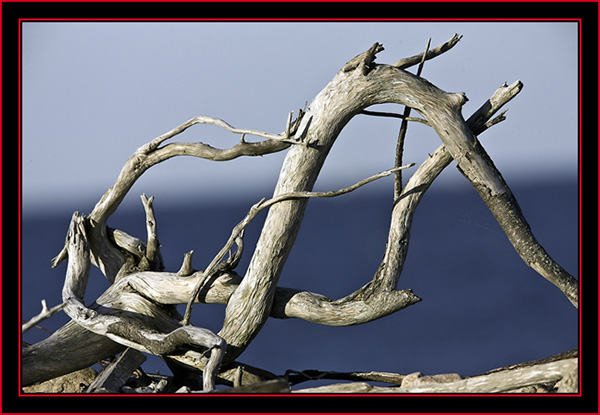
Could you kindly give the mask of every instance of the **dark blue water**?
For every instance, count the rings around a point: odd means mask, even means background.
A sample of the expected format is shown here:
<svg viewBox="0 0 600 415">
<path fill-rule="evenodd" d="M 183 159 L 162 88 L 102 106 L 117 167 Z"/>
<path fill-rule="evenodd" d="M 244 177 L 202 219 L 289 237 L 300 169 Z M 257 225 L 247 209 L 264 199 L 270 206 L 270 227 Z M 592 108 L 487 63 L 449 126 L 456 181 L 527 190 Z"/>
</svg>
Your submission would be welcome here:
<svg viewBox="0 0 600 415">
<path fill-rule="evenodd" d="M 414 220 L 408 258 L 398 288 L 413 290 L 423 301 L 393 315 L 364 325 L 349 327 L 326 327 L 300 320 L 269 320 L 239 360 L 281 375 L 288 369 L 315 369 L 337 371 L 384 371 L 404 373 L 420 371 L 426 374 L 453 372 L 468 376 L 498 367 L 549 356 L 578 346 L 578 313 L 560 291 L 523 263 L 477 194 L 468 184 L 449 190 L 434 184 L 419 206 Z M 339 198 L 311 200 L 298 239 L 280 280 L 280 285 L 313 291 L 335 298 L 345 296 L 369 281 L 380 263 L 387 235 L 391 202 L 389 194 L 366 189 Z M 245 214 L 256 198 L 248 198 L 237 203 L 178 205 L 159 200 L 155 202 L 159 236 L 167 270 L 176 271 L 180 266 L 184 252 L 194 249 L 194 268 L 203 269 L 226 241 L 232 228 Z M 575 180 L 543 183 L 511 184 L 512 188 L 537 238 L 556 261 L 578 279 L 578 194 Z M 22 267 L 23 317 L 28 318 L 40 312 L 40 299 L 46 299 L 50 307 L 59 303 L 65 268 L 64 263 L 52 271 L 49 260 L 61 250 L 72 211 L 84 208 L 73 206 L 44 217 L 24 215 L 22 226 Z M 146 239 L 142 205 L 132 210 L 120 210 L 111 218 L 109 225 Z M 223 305 L 195 305 L 193 324 L 219 331 L 225 313 Z M 263 212 L 248 229 L 245 239 L 246 251 L 238 269 L 241 274 L 247 266 L 264 217 Z M 90 280 L 85 301 L 92 302 L 109 284 L 96 269 Z M 167 367 L 157 358 L 151 358 L 143 365 L 147 372 L 169 373 Z M 41 324 L 53 331 L 69 320 L 62 312 Z M 24 335 L 24 341 L 35 342 L 47 336 L 45 331 L 34 329 Z"/>
</svg>

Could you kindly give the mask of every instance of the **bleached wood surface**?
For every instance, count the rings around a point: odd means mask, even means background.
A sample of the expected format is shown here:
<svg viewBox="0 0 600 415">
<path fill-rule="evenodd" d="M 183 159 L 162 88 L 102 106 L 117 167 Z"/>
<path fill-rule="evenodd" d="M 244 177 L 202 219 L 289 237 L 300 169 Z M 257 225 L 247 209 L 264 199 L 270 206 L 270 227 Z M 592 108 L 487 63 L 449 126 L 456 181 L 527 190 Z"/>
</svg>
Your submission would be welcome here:
<svg viewBox="0 0 600 415">
<path fill-rule="evenodd" d="M 368 393 L 391 394 L 490 394 L 514 392 L 519 393 L 537 393 L 535 387 L 540 385 L 555 384 L 564 379 L 570 382 L 558 386 L 557 393 L 578 393 L 577 375 L 578 371 L 578 358 L 564 360 L 511 370 L 507 370 L 456 380 L 451 376 L 443 375 L 424 377 L 418 373 L 404 377 L 401 385 L 397 387 L 389 387 L 373 386 L 365 382 L 345 383 L 297 390 L 293 393 L 306 394 L 343 393 L 357 394 Z M 531 389 L 522 390 L 527 387 L 531 387 Z"/>
</svg>

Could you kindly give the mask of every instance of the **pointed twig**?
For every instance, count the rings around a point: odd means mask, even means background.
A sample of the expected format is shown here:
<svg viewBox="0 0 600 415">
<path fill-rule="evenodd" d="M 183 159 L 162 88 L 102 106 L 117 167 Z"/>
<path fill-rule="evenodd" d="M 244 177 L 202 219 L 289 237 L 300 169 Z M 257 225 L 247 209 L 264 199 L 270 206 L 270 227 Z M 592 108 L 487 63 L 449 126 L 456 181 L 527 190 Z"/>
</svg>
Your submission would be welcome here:
<svg viewBox="0 0 600 415">
<path fill-rule="evenodd" d="M 406 117 L 402 114 L 377 111 L 363 110 L 359 113 L 363 115 L 396 118 L 403 119 L 410 122 L 418 122 L 427 125 L 429 125 L 428 121 L 422 118 L 416 117 Z"/>
<path fill-rule="evenodd" d="M 47 304 L 45 299 L 41 300 L 42 307 L 42 311 L 37 315 L 32 318 L 27 322 L 23 324 L 21 329 L 23 334 L 24 333 L 44 320 L 49 318 L 56 313 L 61 310 L 62 310 L 65 304 L 63 303 L 48 309 Z"/>
<path fill-rule="evenodd" d="M 402 164 L 403 153 L 404 149 L 404 144 L 408 126 L 408 122 L 407 120 L 411 112 L 411 108 L 407 105 L 404 110 L 403 118 L 399 132 L 397 142 L 395 162 L 395 165 L 398 166 Z M 394 200 L 397 200 L 401 194 L 403 185 L 402 182 L 402 171 L 398 171 L 394 177 Z M 420 76 L 424 66 L 425 58 L 429 49 L 431 41 L 431 38 L 429 38 L 424 52 L 423 53 L 417 72 L 417 76 Z"/>
<path fill-rule="evenodd" d="M 154 195 L 148 199 L 145 194 L 141 194 L 141 199 L 145 209 L 146 217 L 147 240 L 146 247 L 145 257 L 151 270 L 163 270 L 164 266 L 161 254 L 160 253 L 160 246 L 157 234 L 157 224 L 153 207 Z"/>
<path fill-rule="evenodd" d="M 446 42 L 440 45 L 433 49 L 429 50 L 425 57 L 425 60 L 429 60 L 438 56 L 444 53 L 454 47 L 460 40 L 462 36 L 455 33 L 452 38 Z M 422 54 L 418 54 L 410 57 L 401 59 L 392 66 L 397 67 L 402 69 L 406 69 L 410 67 L 420 63 L 422 59 Z"/>
</svg>

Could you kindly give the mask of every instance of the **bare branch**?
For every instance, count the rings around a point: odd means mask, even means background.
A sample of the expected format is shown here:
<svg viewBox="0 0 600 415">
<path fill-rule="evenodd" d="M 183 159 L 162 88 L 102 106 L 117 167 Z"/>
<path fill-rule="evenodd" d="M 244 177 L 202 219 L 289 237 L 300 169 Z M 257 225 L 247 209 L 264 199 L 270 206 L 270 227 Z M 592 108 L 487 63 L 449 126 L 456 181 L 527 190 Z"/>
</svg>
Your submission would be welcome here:
<svg viewBox="0 0 600 415">
<path fill-rule="evenodd" d="M 383 387 L 375 386 L 365 383 L 349 383 L 323 386 L 321 387 L 301 389 L 293 392 L 298 393 L 370 393 L 407 394 L 430 393 L 465 393 L 470 394 L 501 393 L 514 392 L 521 388 L 529 386 L 549 383 L 554 384 L 569 377 L 578 370 L 578 358 L 572 358 L 513 370 L 509 370 L 456 380 L 436 381 L 432 379 L 418 382 L 420 377 L 427 378 L 418 373 L 405 376 L 400 387 Z M 567 393 L 576 393 L 578 388 L 576 387 Z"/>
<path fill-rule="evenodd" d="M 422 114 L 440 137 L 442 142 L 463 173 L 478 191 L 525 262 L 534 267 L 542 264 L 546 278 L 563 281 L 558 285 L 572 301 L 577 297 L 577 284 L 573 277 L 565 273 L 545 252 L 533 237 L 507 185 L 462 117 L 461 110 L 467 99 L 465 93 L 447 93 L 420 78 L 390 65 L 373 65 L 373 52 L 376 48 L 359 55 L 365 62 L 360 64 L 358 57 L 345 66 L 315 98 L 304 117 L 312 122 L 307 132 L 309 147 L 294 146 L 287 153 L 274 196 L 296 191 L 310 191 L 328 154 L 344 125 L 354 116 L 369 106 L 384 103 L 396 103 L 410 107 Z M 233 358 L 243 351 L 263 325 L 271 310 L 276 285 L 300 227 L 306 205 L 306 200 L 290 200 L 272 206 L 268 214 L 252 260 L 240 285 L 228 302 L 223 329 L 219 333 L 227 341 Z M 395 254 L 407 241 L 395 238 L 394 247 L 386 248 L 391 255 L 382 263 L 377 278 L 354 294 L 363 298 L 389 289 L 397 279 L 403 263 Z M 352 295 L 338 301 L 351 302 Z"/>
<path fill-rule="evenodd" d="M 398 136 L 396 149 L 395 164 L 397 166 L 402 164 L 402 160 L 404 149 L 404 144 L 408 126 L 408 122 L 407 118 L 410 116 L 411 108 L 407 105 L 404 110 L 403 117 Z M 394 175 L 394 200 L 397 200 L 402 190 L 402 172 L 400 171 Z M 431 38 L 429 38 L 424 52 L 423 52 L 421 60 L 418 67 L 416 75 L 419 76 L 421 75 L 427 53 L 430 47 Z"/>
<path fill-rule="evenodd" d="M 157 234 L 157 225 L 154 212 L 153 204 L 154 198 L 153 196 L 148 199 L 145 194 L 141 194 L 141 199 L 145 209 L 146 217 L 147 241 L 146 245 L 145 260 L 147 261 L 149 269 L 156 270 L 160 270 L 164 269 L 163 259 L 160 253 L 160 247 Z"/>
<path fill-rule="evenodd" d="M 287 370 L 284 375 L 284 377 L 292 386 L 304 382 L 309 381 L 326 379 L 335 380 L 360 381 L 367 381 L 380 382 L 400 385 L 406 376 L 398 373 L 380 372 L 338 372 L 330 371 L 308 370 L 301 371 L 293 370 Z"/>
<path fill-rule="evenodd" d="M 124 385 L 131 375 L 147 358 L 142 353 L 134 349 L 127 348 L 117 359 L 109 364 L 93 381 L 86 390 L 86 393 L 119 393 L 120 388 Z"/>
<path fill-rule="evenodd" d="M 223 120 L 209 117 L 199 116 L 191 119 L 179 126 L 138 148 L 125 164 L 114 186 L 111 187 L 98 203 L 90 215 L 91 219 L 99 223 L 104 222 L 116 209 L 133 184 L 146 170 L 154 165 L 173 157 L 182 155 L 191 156 L 215 160 L 230 160 L 244 155 L 249 156 L 262 155 L 286 149 L 290 144 L 299 142 L 294 140 L 287 133 L 277 134 L 272 134 L 250 129 L 239 129 L 232 126 Z M 242 141 L 230 149 L 221 150 L 202 143 L 175 143 L 159 148 L 162 143 L 186 130 L 195 124 L 217 125 L 235 134 L 259 136 L 268 140 L 256 143 L 250 143 Z M 295 135 L 303 114 L 301 110 L 299 116 L 293 123 L 289 118 L 285 131 Z"/>
<path fill-rule="evenodd" d="M 412 220 L 417 207 L 428 188 L 439 175 L 453 160 L 443 144 L 433 152 L 412 175 L 404 187 L 400 196 L 396 201 L 392 212 L 387 244 L 383 260 L 379 270 L 380 284 L 390 288 L 396 287 L 401 271 L 406 260 L 408 250 Z M 520 82 L 516 81 L 511 87 L 501 86 L 467 121 L 469 128 L 473 131 L 484 131 L 484 126 L 492 116 L 521 91 Z"/>
<path fill-rule="evenodd" d="M 47 304 L 45 299 L 41 300 L 42 307 L 42 311 L 37 315 L 33 317 L 27 322 L 23 324 L 21 329 L 21 333 L 24 333 L 44 320 L 49 318 L 55 314 L 59 311 L 63 309 L 65 303 L 62 303 L 49 309 L 48 310 Z"/>
<path fill-rule="evenodd" d="M 106 223 L 108 218 L 113 214 L 138 178 L 149 168 L 161 162 L 176 156 L 192 156 L 215 160 L 229 160 L 242 156 L 254 156 L 267 154 L 284 150 L 294 143 L 302 143 L 302 139 L 292 140 L 291 136 L 296 133 L 304 115 L 304 110 L 299 110 L 298 117 L 293 121 L 288 117 L 285 132 L 277 135 L 249 129 L 239 129 L 234 127 L 222 120 L 209 117 L 195 117 L 137 149 L 124 165 L 115 183 L 102 197 L 89 216 L 88 236 L 91 242 L 91 255 L 92 263 L 100 268 L 104 275 L 112 282 L 126 261 L 125 257 L 110 241 L 107 234 Z M 242 135 L 242 140 L 236 145 L 228 149 L 218 149 L 202 143 L 172 143 L 161 148 L 160 144 L 197 124 L 205 124 L 219 126 L 233 133 Z M 266 139 L 265 141 L 250 143 L 243 140 L 244 135 L 255 135 Z M 66 252 L 64 248 L 53 260 L 53 267 L 66 258 Z"/>
<path fill-rule="evenodd" d="M 435 48 L 428 51 L 425 57 L 425 60 L 429 60 L 434 58 L 444 53 L 454 47 L 460 40 L 462 36 L 455 33 L 452 38 L 446 42 L 440 45 Z M 422 60 L 422 54 L 418 54 L 407 58 L 403 58 L 391 66 L 393 66 L 402 69 L 406 69 L 410 67 L 420 63 Z"/>
<path fill-rule="evenodd" d="M 301 109 L 298 118 L 292 122 L 292 115 L 288 116 L 285 132 L 280 134 L 273 134 L 251 129 L 240 129 L 232 126 L 224 120 L 216 118 L 204 116 L 198 116 L 189 120 L 177 127 L 151 141 L 137 150 L 145 154 L 155 150 L 165 141 L 181 133 L 194 125 L 198 124 L 213 125 L 218 126 L 234 134 L 247 135 L 252 135 L 271 140 L 287 142 L 292 145 L 297 142 L 291 139 L 295 133 L 303 114 Z"/>
<path fill-rule="evenodd" d="M 359 113 L 363 115 L 373 116 L 386 117 L 404 119 L 402 120 L 418 122 L 426 125 L 430 124 L 424 119 L 416 117 L 406 117 L 402 114 L 386 112 L 376 111 L 364 110 Z"/>
</svg>

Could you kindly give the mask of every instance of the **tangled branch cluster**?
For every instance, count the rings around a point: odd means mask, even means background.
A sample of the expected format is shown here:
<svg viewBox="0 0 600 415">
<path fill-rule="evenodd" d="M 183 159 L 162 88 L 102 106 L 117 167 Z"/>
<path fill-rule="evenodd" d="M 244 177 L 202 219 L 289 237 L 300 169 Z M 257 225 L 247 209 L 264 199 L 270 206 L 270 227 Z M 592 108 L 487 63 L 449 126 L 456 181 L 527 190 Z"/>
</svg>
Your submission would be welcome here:
<svg viewBox="0 0 600 415">
<path fill-rule="evenodd" d="M 65 373 L 104 357 L 98 353 L 79 356 L 76 362 L 59 362 L 41 374 L 31 368 L 35 361 L 61 344 L 92 334 L 108 354 L 127 347 L 162 356 L 174 368 L 203 371 L 204 390 L 213 390 L 217 376 L 231 379 L 236 367 L 234 360 L 242 353 L 268 318 L 299 318 L 325 325 L 349 325 L 365 323 L 398 311 L 421 301 L 411 290 L 397 290 L 398 280 L 406 258 L 412 217 L 425 192 L 438 175 L 455 159 L 461 171 L 477 190 L 504 230 L 523 260 L 560 289 L 576 307 L 578 302 L 577 281 L 553 261 L 534 238 L 511 192 L 477 138 L 488 128 L 505 119 L 504 114 L 495 114 L 523 88 L 521 82 L 501 85 L 487 101 L 465 122 L 460 111 L 466 99 L 465 95 L 446 93 L 419 77 L 425 61 L 450 50 L 461 38 L 456 35 L 447 42 L 413 57 L 403 59 L 392 65 L 375 64 L 375 55 L 384 48 L 378 44 L 348 62 L 308 107 L 288 116 L 284 132 L 277 134 L 236 128 L 222 120 L 208 117 L 195 117 L 137 149 L 123 167 L 115 183 L 104 195 L 89 215 L 73 214 L 64 248 L 53 261 L 53 266 L 68 259 L 68 267 L 63 290 L 64 311 L 74 320 L 50 338 L 23 350 L 24 385 Z M 288 150 L 273 198 L 259 200 L 233 229 L 228 240 L 203 271 L 195 271 L 191 265 L 192 251 L 186 254 L 178 272 L 166 272 L 160 252 L 152 198 L 142 195 L 147 227 L 146 242 L 119 230 L 108 227 L 107 222 L 140 176 L 151 167 L 176 156 L 191 156 L 213 160 L 227 160 Z M 299 228 L 307 199 L 314 197 L 337 197 L 390 174 L 396 175 L 395 195 L 387 244 L 382 262 L 369 283 L 343 298 L 334 300 L 320 294 L 278 286 L 278 280 Z M 312 187 L 332 145 L 345 124 L 357 114 L 403 118 L 394 167 L 343 189 L 329 192 L 313 192 Z M 425 123 L 436 131 L 443 144 L 428 157 L 403 185 L 400 171 L 415 164 L 401 165 L 407 122 L 413 120 Z M 239 143 L 228 149 L 219 149 L 203 143 L 164 143 L 196 124 L 216 125 L 241 136 Z M 218 334 L 190 325 L 192 307 L 195 302 L 227 304 L 226 315 L 222 330 Z M 242 255 L 244 230 L 260 211 L 268 208 L 269 212 L 254 255 L 243 279 L 235 270 Z M 82 301 L 91 265 L 97 266 L 113 285 L 93 304 L 87 307 Z M 367 106 L 393 101 L 407 107 L 403 115 L 367 111 Z M 183 318 L 174 309 L 173 304 L 188 304 Z M 418 64 L 417 77 L 404 70 Z M 258 136 L 263 141 L 247 142 L 246 135 Z M 410 108 L 420 113 L 424 118 L 410 117 Z"/>
</svg>

